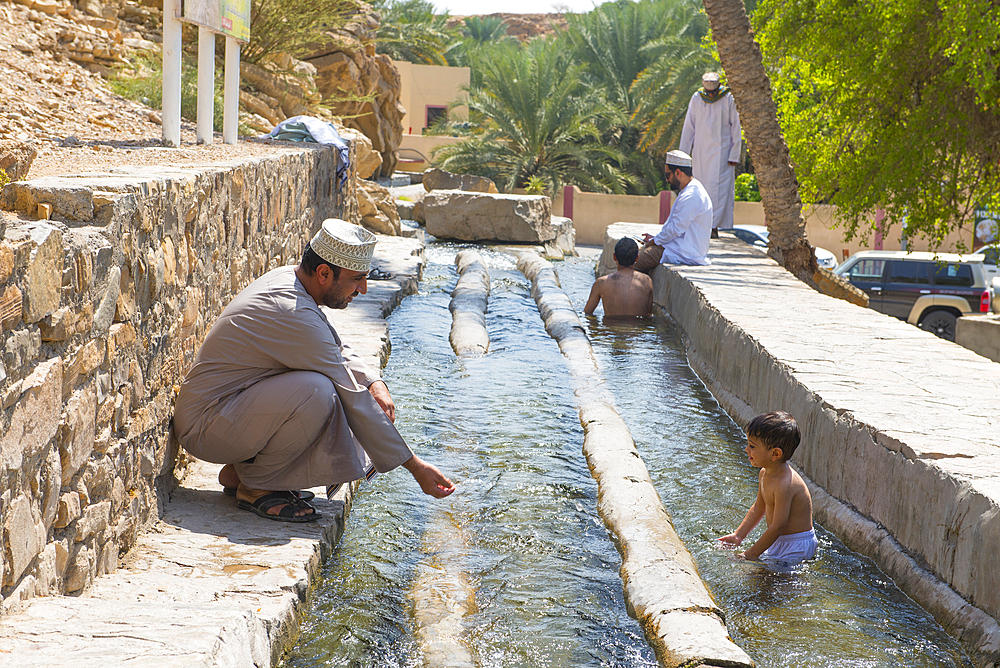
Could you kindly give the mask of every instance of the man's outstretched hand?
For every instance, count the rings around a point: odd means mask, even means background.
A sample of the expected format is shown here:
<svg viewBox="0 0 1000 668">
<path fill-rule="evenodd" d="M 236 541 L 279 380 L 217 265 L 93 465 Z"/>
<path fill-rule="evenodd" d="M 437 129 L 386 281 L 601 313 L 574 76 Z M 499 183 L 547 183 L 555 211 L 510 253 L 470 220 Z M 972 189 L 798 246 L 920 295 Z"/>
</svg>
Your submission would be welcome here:
<svg viewBox="0 0 1000 668">
<path fill-rule="evenodd" d="M 436 498 L 444 498 L 455 491 L 455 485 L 433 465 L 425 462 L 415 455 L 402 464 L 409 471 L 425 493 Z"/>
</svg>

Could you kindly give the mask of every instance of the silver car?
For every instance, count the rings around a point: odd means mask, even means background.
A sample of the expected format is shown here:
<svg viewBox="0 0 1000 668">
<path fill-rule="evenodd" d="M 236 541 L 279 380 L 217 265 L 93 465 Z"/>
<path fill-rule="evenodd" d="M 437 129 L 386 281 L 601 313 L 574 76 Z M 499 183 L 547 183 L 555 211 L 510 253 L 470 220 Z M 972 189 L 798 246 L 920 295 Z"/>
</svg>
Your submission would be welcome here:
<svg viewBox="0 0 1000 668">
<path fill-rule="evenodd" d="M 728 232 L 745 242 L 766 250 L 768 243 L 768 235 L 769 231 L 767 227 L 755 225 L 735 225 L 732 229 L 724 230 L 720 230 L 720 232 Z M 838 265 L 835 254 L 823 248 L 815 247 L 815 254 L 818 266 L 833 271 Z"/>
</svg>

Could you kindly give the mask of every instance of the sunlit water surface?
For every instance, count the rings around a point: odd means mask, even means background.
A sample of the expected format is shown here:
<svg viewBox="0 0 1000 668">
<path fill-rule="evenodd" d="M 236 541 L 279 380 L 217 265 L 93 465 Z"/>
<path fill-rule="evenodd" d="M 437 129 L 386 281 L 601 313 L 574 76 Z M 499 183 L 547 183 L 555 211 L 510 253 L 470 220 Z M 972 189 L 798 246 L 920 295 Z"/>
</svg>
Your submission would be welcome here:
<svg viewBox="0 0 1000 668">
<path fill-rule="evenodd" d="M 442 468 L 458 484 L 454 495 L 440 502 L 423 495 L 403 468 L 362 485 L 340 544 L 326 566 L 298 645 L 286 660 L 286 666 L 421 666 L 423 660 L 414 636 L 413 606 L 408 597 L 418 564 L 426 557 L 421 539 L 426 528 L 447 521 L 458 527 L 468 544 L 462 566 L 475 590 L 475 611 L 466 618 L 466 640 L 480 666 L 657 666 L 637 622 L 627 615 L 619 575 L 620 559 L 596 511 L 596 487 L 581 451 L 583 435 L 563 356 L 543 327 L 526 281 L 510 256 L 485 252 L 492 280 L 488 325 L 491 341 L 489 355 L 457 360 L 450 346 L 450 293 L 457 279 L 453 261 L 458 245 L 429 246 L 420 295 L 408 297 L 389 319 L 393 353 L 384 374 L 397 406 L 396 424 L 415 452 Z"/>
<path fill-rule="evenodd" d="M 488 356 L 457 360 L 448 342 L 451 320 L 448 304 L 457 276 L 452 262 L 459 245 L 430 245 L 420 295 L 408 297 L 389 319 L 393 353 L 384 374 L 397 404 L 397 425 L 415 452 L 440 466 L 459 486 L 454 495 L 440 502 L 424 496 L 402 468 L 362 485 L 343 536 L 315 591 L 299 642 L 286 659 L 285 666 L 422 666 L 424 661 L 414 635 L 414 611 L 409 595 L 418 565 L 428 557 L 424 530 L 448 524 L 464 543 L 461 569 L 467 573 L 476 596 L 465 624 L 467 646 L 480 666 L 657 666 L 637 623 L 626 615 L 619 575 L 620 560 L 596 512 L 596 488 L 581 452 L 583 435 L 565 363 L 554 341 L 544 331 L 526 281 L 510 256 L 485 251 L 493 281 L 487 324 L 492 341 Z M 845 549 L 835 537 L 817 527 L 821 545 L 816 559 L 787 574 L 772 573 L 715 548 L 715 538 L 735 529 L 756 494 L 756 475 L 742 451 L 744 436 L 688 367 L 677 331 L 663 318 L 625 324 L 584 318 L 605 377 L 664 502 L 716 600 L 726 612 L 730 635 L 763 667 L 971 666 L 958 644 L 867 560 Z M 581 314 L 593 277 L 593 256 L 556 263 L 563 285 Z"/>
<path fill-rule="evenodd" d="M 735 560 L 731 551 L 718 549 L 715 539 L 736 529 L 757 495 L 757 473 L 744 454 L 745 436 L 689 367 L 678 331 L 667 318 L 625 321 L 594 317 L 583 318 L 600 366 L 664 504 L 717 603 L 725 610 L 730 636 L 762 667 L 815 668 L 972 666 L 959 644 L 924 611 L 905 595 L 870 560 L 847 549 L 835 536 L 816 525 L 820 546 L 815 559 L 787 573 L 770 572 L 756 563 Z M 578 258 L 558 265 L 562 285 L 581 315 L 593 280 L 593 259 Z M 748 548 L 764 529 L 763 524 L 743 542 Z"/>
</svg>

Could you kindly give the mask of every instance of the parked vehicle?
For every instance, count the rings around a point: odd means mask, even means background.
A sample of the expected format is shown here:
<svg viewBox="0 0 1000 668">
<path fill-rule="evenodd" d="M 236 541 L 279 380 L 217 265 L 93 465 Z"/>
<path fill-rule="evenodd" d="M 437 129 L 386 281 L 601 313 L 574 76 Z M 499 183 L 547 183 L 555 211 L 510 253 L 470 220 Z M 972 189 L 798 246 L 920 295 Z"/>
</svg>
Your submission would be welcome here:
<svg viewBox="0 0 1000 668">
<path fill-rule="evenodd" d="M 984 266 L 988 276 L 991 280 L 1000 277 L 1000 250 L 1000 244 L 992 244 L 978 249 L 974 253 L 984 255 Z"/>
<path fill-rule="evenodd" d="M 851 256 L 834 271 L 868 294 L 870 308 L 909 322 L 950 341 L 954 341 L 957 318 L 963 315 L 990 311 L 994 295 L 983 262 L 983 255 L 936 254 L 923 252 L 887 251 L 861 251 Z"/>
<path fill-rule="evenodd" d="M 743 241 L 761 248 L 766 249 L 768 245 L 768 228 L 764 226 L 752 225 L 735 225 L 732 229 L 720 231 L 725 232 L 729 232 Z M 815 252 L 817 262 L 820 267 L 828 269 L 832 271 L 836 268 L 838 263 L 834 254 L 828 250 L 816 247 Z"/>
</svg>

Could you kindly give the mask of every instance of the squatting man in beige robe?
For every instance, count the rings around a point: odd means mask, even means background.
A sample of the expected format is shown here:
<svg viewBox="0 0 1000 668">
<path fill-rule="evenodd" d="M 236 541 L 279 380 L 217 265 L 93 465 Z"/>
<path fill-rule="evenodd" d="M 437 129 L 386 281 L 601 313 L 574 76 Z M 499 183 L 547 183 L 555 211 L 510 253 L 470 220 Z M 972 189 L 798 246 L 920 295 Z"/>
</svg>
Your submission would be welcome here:
<svg viewBox="0 0 1000 668">
<path fill-rule="evenodd" d="M 341 339 L 320 306 L 344 310 L 356 295 L 365 293 L 376 237 L 364 228 L 336 219 L 327 219 L 306 248 L 300 265 L 277 268 L 253 282 L 228 305 L 208 334 L 193 365 L 181 386 L 173 419 L 175 432 L 182 446 L 197 458 L 225 465 L 219 475 L 221 484 L 234 489 L 240 507 L 270 519 L 295 522 L 310 521 L 320 516 L 298 489 L 349 482 L 363 477 L 368 459 L 380 473 L 403 465 L 426 493 L 440 499 L 454 492 L 454 484 L 435 467 L 413 454 L 393 425 L 396 410 L 386 384 Z"/>
</svg>

